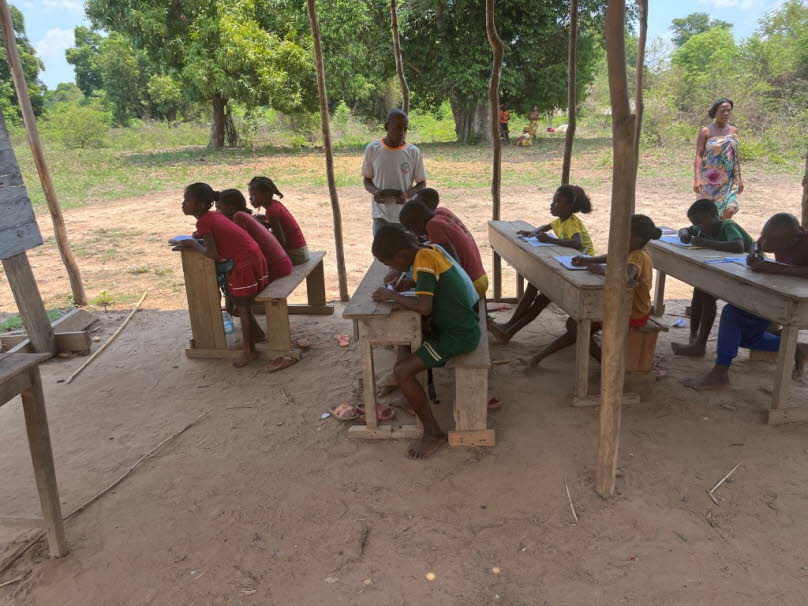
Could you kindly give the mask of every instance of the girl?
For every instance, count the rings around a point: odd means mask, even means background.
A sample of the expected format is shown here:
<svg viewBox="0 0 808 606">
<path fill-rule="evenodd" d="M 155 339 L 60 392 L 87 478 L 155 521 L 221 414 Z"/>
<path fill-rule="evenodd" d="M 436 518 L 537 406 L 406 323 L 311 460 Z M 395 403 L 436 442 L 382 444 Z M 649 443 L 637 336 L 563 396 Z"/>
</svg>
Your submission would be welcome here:
<svg viewBox="0 0 808 606">
<path fill-rule="evenodd" d="M 309 261 L 309 254 L 304 236 L 297 222 L 287 208 L 279 201 L 273 198 L 273 194 L 283 199 L 283 195 L 270 178 L 259 176 L 252 179 L 248 185 L 248 191 L 250 202 L 255 209 L 262 208 L 266 209 L 266 215 L 257 215 L 257 219 L 265 223 L 286 251 L 295 266 Z"/>
<path fill-rule="evenodd" d="M 266 260 L 268 271 L 268 282 L 270 283 L 276 279 L 289 275 L 292 271 L 292 264 L 288 255 L 273 234 L 251 215 L 251 211 L 247 208 L 245 199 L 242 193 L 236 189 L 227 189 L 222 191 L 216 204 L 216 210 L 231 220 L 249 234 L 258 245 Z"/>
<path fill-rule="evenodd" d="M 234 262 L 234 267 L 228 278 L 228 289 L 232 302 L 236 306 L 241 322 L 243 341 L 243 354 L 233 362 L 234 366 L 241 367 L 257 358 L 255 343 L 261 333 L 253 314 L 252 307 L 256 295 L 268 282 L 266 261 L 259 247 L 246 231 L 236 225 L 221 213 L 209 211 L 220 195 L 205 183 L 193 183 L 185 189 L 182 208 L 184 214 L 196 217 L 197 235 L 203 239 L 204 243 L 200 243 L 197 239 L 185 240 L 179 244 L 192 248 L 215 260 L 225 256 Z"/>
<path fill-rule="evenodd" d="M 592 209 L 590 199 L 581 187 L 569 185 L 562 185 L 555 192 L 550 209 L 551 216 L 557 217 L 553 221 L 532 231 L 518 231 L 519 235 L 534 236 L 541 242 L 575 249 L 587 255 L 594 255 L 595 250 L 587 230 L 575 213 L 589 213 Z M 507 343 L 516 333 L 535 319 L 550 302 L 549 298 L 541 294 L 534 285 L 529 283 L 511 319 L 503 324 L 489 322 L 489 329 L 492 335 L 503 343 Z M 546 233 L 552 229 L 556 237 L 550 236 Z"/>
</svg>

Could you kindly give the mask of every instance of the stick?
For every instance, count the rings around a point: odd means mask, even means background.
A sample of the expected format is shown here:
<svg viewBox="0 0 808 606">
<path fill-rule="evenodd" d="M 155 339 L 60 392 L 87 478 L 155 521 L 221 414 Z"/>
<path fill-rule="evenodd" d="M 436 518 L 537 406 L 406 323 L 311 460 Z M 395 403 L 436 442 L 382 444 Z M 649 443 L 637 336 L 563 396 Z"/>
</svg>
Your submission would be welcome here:
<svg viewBox="0 0 808 606">
<path fill-rule="evenodd" d="M 145 291 L 137 304 L 124 321 L 108 340 L 81 365 L 66 381 L 67 384 L 71 383 L 75 377 L 83 371 L 96 357 L 103 352 L 106 348 L 122 331 L 129 322 L 133 316 L 138 310 L 149 292 Z"/>
<path fill-rule="evenodd" d="M 122 481 L 134 471 L 147 459 L 167 443 L 183 433 L 203 418 L 213 411 L 213 409 L 208 409 L 182 428 L 165 439 L 143 456 L 116 480 L 83 504 L 64 517 L 65 522 L 85 509 L 90 505 L 119 485 Z M 7 569 L 18 559 L 46 535 L 46 531 L 43 530 L 35 536 L 23 547 L 16 552 L 0 565 L 0 574 Z"/>
<path fill-rule="evenodd" d="M 563 480 L 564 480 L 564 485 L 568 499 L 571 512 L 574 520 L 574 524 L 577 524 L 578 518 L 572 502 L 570 493 L 567 482 L 567 477 L 565 473 Z"/>
<path fill-rule="evenodd" d="M 11 584 L 18 582 L 24 579 L 24 576 L 20 576 L 11 579 L 7 581 L 0 583 L 0 588 L 4 587 Z"/>
<path fill-rule="evenodd" d="M 737 463 L 723 478 L 719 480 L 713 488 L 707 491 L 709 495 L 716 505 L 720 505 L 718 501 L 713 492 L 718 489 L 737 469 L 740 466 L 741 462 Z"/>
</svg>

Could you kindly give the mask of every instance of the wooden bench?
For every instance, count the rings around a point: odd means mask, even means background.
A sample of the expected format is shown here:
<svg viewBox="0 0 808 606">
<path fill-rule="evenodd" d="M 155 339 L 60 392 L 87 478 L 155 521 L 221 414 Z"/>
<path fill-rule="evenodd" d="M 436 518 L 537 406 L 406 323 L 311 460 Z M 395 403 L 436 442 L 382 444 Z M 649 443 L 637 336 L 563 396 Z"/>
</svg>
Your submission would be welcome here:
<svg viewBox="0 0 808 606">
<path fill-rule="evenodd" d="M 647 324 L 641 327 L 630 327 L 625 346 L 625 370 L 624 391 L 638 394 L 641 400 L 651 395 L 656 381 L 657 375 L 652 370 L 658 336 L 660 332 L 668 332 L 669 328 L 650 317 Z"/>
<path fill-rule="evenodd" d="M 479 320 L 481 336 L 477 348 L 473 351 L 453 359 L 447 363 L 447 368 L 454 369 L 455 386 L 454 409 L 455 430 L 449 432 L 449 445 L 454 446 L 495 446 L 495 431 L 487 427 L 488 395 L 488 380 L 491 364 L 487 331 L 487 318 L 484 301 L 480 300 Z"/>
</svg>

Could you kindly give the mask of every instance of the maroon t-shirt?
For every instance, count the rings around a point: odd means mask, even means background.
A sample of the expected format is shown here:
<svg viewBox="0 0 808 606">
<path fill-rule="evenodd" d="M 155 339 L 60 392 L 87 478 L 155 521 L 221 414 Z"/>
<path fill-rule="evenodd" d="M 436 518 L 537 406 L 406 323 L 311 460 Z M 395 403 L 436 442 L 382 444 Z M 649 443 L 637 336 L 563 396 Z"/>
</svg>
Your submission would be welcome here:
<svg viewBox="0 0 808 606">
<path fill-rule="evenodd" d="M 219 212 L 209 211 L 200 217 L 197 221 L 197 232 L 200 237 L 211 233 L 215 242 L 217 251 L 220 257 L 231 259 L 238 265 L 243 262 L 247 262 L 256 257 L 263 257 L 262 252 L 255 240 L 243 229 Z"/>
<path fill-rule="evenodd" d="M 266 259 L 268 265 L 271 265 L 288 257 L 287 253 L 269 230 L 251 215 L 242 211 L 234 213 L 233 222 L 244 230 L 255 240 Z"/>
<path fill-rule="evenodd" d="M 306 246 L 306 241 L 300 228 L 296 220 L 287 208 L 279 201 L 274 199 L 265 207 L 267 219 L 274 218 L 278 220 L 282 229 L 286 240 L 285 247 L 288 250 L 298 249 Z"/>
<path fill-rule="evenodd" d="M 793 245 L 774 251 L 775 260 L 782 263 L 800 266 L 808 266 L 808 231 L 801 227 L 799 236 L 797 240 Z"/>
</svg>

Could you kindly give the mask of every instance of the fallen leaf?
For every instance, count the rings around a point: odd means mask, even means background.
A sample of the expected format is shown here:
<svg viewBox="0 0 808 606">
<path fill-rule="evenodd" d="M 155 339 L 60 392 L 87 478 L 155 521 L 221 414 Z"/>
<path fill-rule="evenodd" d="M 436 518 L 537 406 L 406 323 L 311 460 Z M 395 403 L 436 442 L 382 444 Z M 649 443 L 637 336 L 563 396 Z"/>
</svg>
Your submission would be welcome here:
<svg viewBox="0 0 808 606">
<path fill-rule="evenodd" d="M 329 584 L 333 584 L 338 582 L 340 580 L 336 577 L 333 577 L 329 576 L 324 579 L 324 582 Z"/>
</svg>

